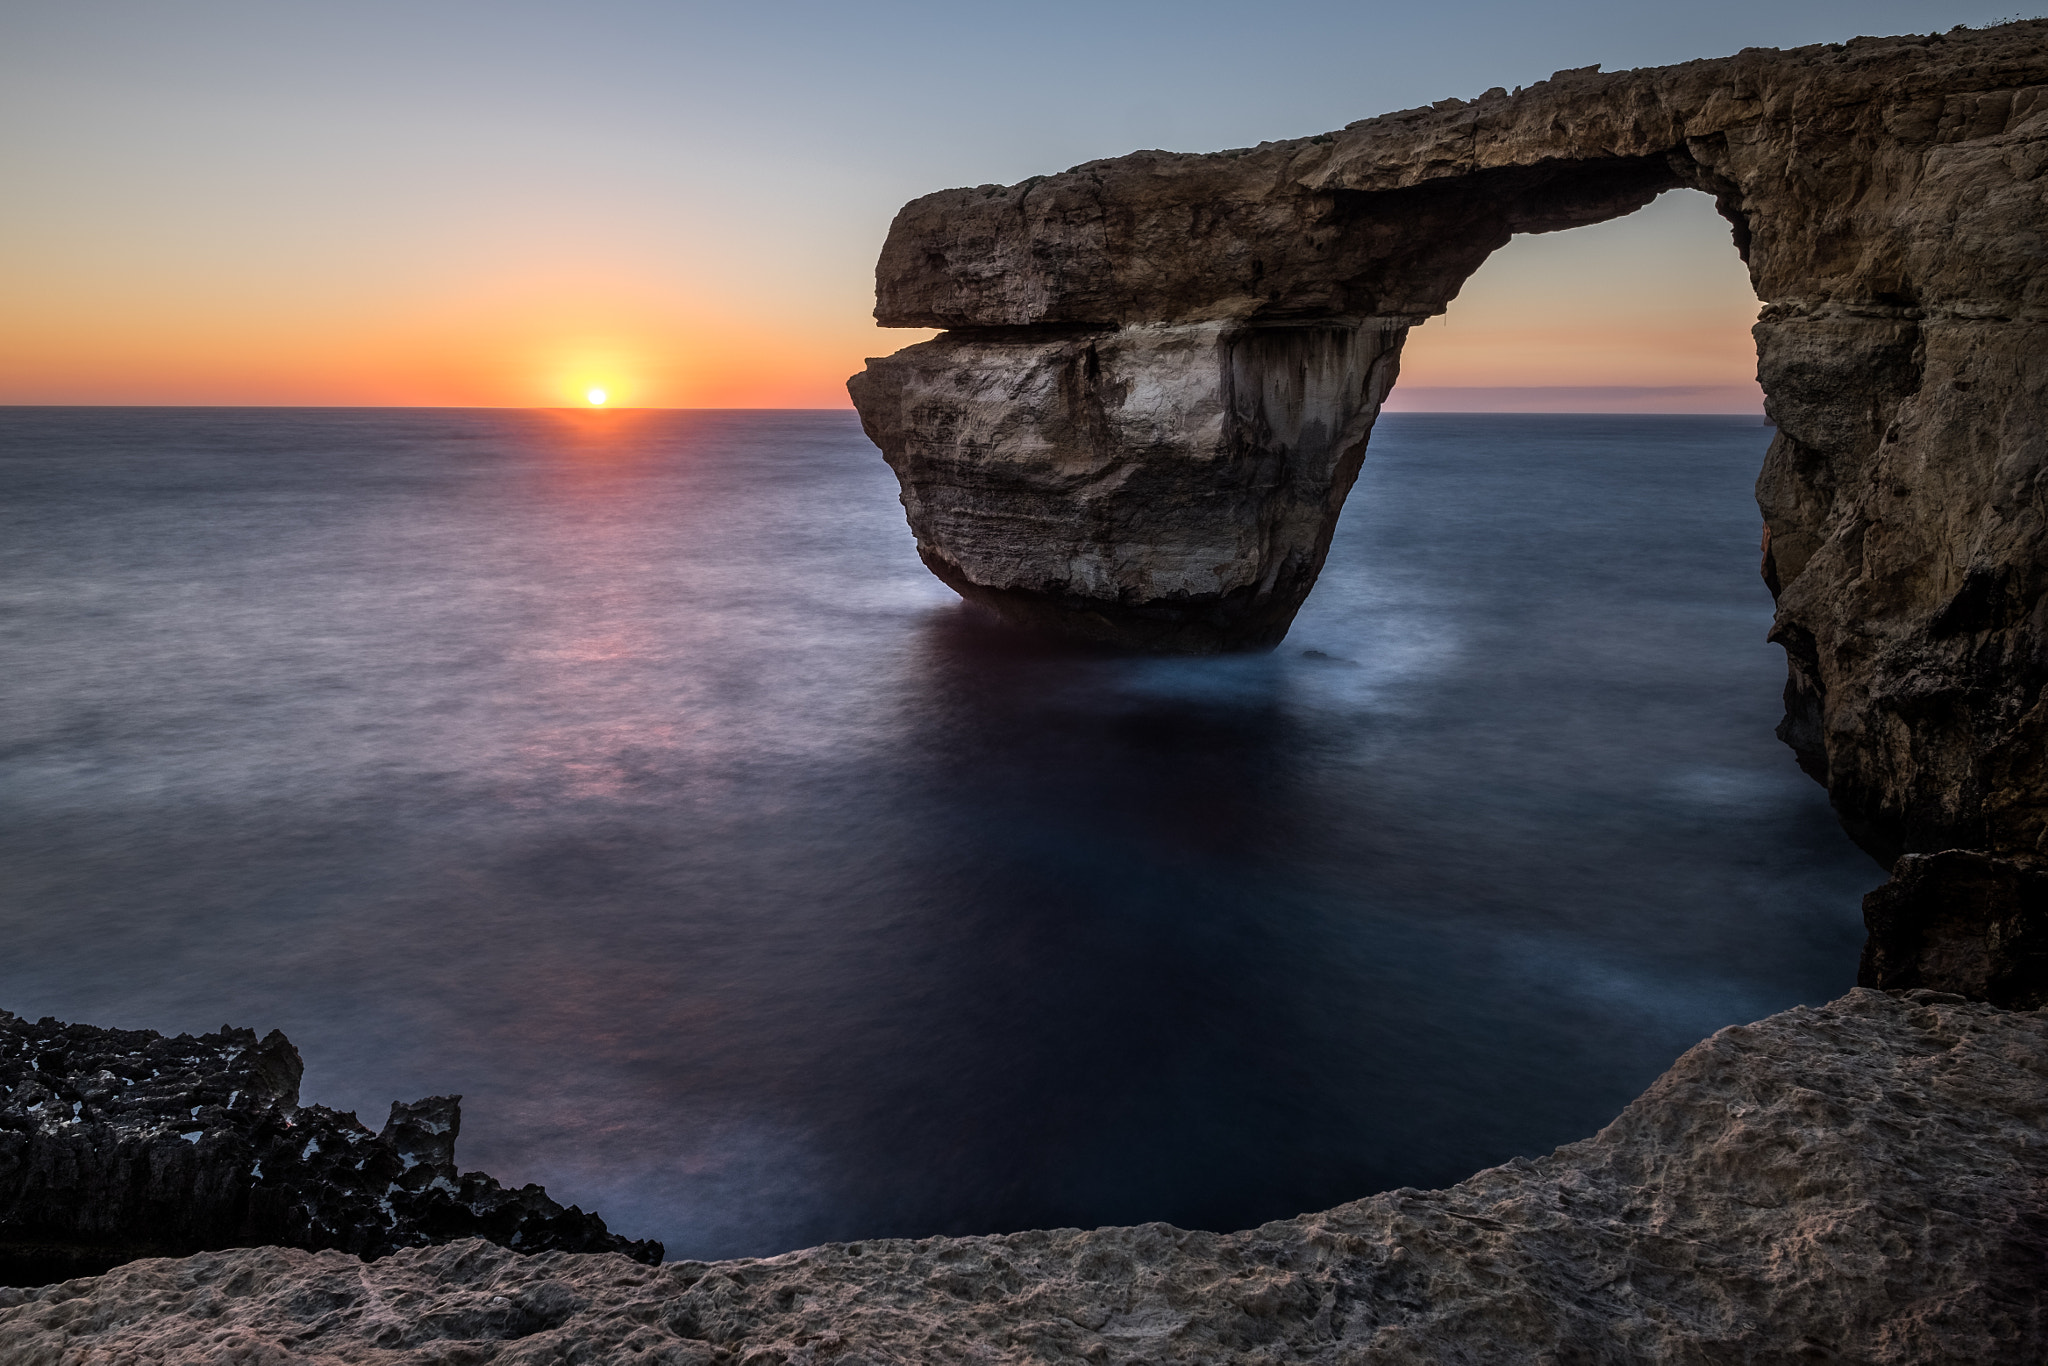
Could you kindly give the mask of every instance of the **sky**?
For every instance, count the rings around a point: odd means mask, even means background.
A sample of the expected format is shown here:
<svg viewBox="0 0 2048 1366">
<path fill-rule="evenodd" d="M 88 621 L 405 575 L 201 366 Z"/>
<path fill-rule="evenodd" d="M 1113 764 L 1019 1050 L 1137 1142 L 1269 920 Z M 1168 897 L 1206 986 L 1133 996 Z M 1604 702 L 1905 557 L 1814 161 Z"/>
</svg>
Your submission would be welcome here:
<svg viewBox="0 0 2048 1366">
<path fill-rule="evenodd" d="M 0 403 L 536 406 L 576 403 L 595 385 L 615 404 L 672 407 L 846 407 L 845 376 L 924 333 L 874 327 L 872 264 L 896 208 L 938 188 L 1015 180 L 1142 148 L 1204 151 L 1326 131 L 1364 117 L 1599 62 L 1609 71 L 1766 47 L 1983 24 L 2035 13 L 1962 0 L 1725 0 L 1721 3 L 1354 0 L 1350 3 L 843 3 L 458 0 L 0 0 Z M 1747 276 L 1704 196 L 1676 191 L 1628 220 L 1514 241 L 1476 274 L 1448 314 L 1413 333 L 1394 407 L 1756 412 Z"/>
</svg>

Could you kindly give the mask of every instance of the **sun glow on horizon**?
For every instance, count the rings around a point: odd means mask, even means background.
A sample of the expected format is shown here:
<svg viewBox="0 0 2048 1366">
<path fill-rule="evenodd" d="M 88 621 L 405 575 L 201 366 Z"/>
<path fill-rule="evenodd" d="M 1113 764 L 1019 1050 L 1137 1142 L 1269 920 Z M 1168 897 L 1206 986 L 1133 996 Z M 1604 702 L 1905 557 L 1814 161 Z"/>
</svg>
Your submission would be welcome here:
<svg viewBox="0 0 2048 1366">
<path fill-rule="evenodd" d="M 608 392 L 602 387 L 593 387 L 586 391 L 585 397 L 590 406 L 602 406 L 608 401 Z"/>
</svg>

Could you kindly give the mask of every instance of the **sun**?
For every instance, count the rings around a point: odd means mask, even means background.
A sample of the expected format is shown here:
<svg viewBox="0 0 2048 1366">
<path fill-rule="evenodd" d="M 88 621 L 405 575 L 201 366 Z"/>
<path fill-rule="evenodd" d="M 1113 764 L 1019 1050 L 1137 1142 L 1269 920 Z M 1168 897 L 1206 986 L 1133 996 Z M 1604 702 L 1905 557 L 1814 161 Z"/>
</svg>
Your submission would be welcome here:
<svg viewBox="0 0 2048 1366">
<path fill-rule="evenodd" d="M 602 406 L 608 401 L 608 395 L 605 389 L 598 387 L 593 387 L 586 392 L 585 396 L 589 404 L 593 406 Z"/>
</svg>

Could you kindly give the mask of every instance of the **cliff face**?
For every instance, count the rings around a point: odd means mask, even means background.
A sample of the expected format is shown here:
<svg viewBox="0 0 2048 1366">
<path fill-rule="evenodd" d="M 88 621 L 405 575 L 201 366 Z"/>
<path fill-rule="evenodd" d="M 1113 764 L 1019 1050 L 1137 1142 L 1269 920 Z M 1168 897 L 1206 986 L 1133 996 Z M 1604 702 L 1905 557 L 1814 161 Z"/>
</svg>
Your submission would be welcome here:
<svg viewBox="0 0 2048 1366">
<path fill-rule="evenodd" d="M 484 1173 L 457 1173 L 453 1151 L 460 1124 L 459 1096 L 394 1105 L 384 1130 L 374 1135 L 350 1114 L 298 1103 L 301 1057 L 282 1034 L 230 1029 L 195 1038 L 21 1019 L 0 1010 L 0 1284 L 33 1284 L 94 1272 L 134 1259 L 263 1242 L 379 1257 L 404 1248 L 477 1236 L 528 1250 L 615 1251 L 650 1262 L 661 1259 L 662 1245 L 610 1235 L 600 1217 L 554 1203 L 538 1185 L 509 1192 Z"/>
<path fill-rule="evenodd" d="M 1763 564 L 1789 666 L 1783 737 L 1830 792 L 1850 831 L 1880 859 L 1959 848 L 2022 861 L 2048 858 L 2048 598 L 2048 404 L 2048 22 L 1979 31 L 1771 51 L 1628 73 L 1565 72 L 1532 87 L 1370 119 L 1331 134 L 1210 155 L 1139 153 L 1023 183 L 933 193 L 900 212 L 877 266 L 879 321 L 948 331 L 869 365 L 849 386 L 868 432 L 897 472 L 921 556 L 956 590 L 1016 620 L 1144 649 L 1207 651 L 1271 646 L 1312 587 L 1409 326 L 1443 310 L 1475 268 L 1514 233 L 1556 230 L 1626 214 L 1668 188 L 1712 193 L 1766 307 L 1756 328 L 1760 376 L 1777 430 L 1757 490 L 1765 521 Z M 2036 916 L 2017 883 L 2004 894 L 2010 916 Z"/>
<path fill-rule="evenodd" d="M 641 1266 L 619 1256 L 519 1255 L 478 1242 L 402 1251 L 368 1266 L 340 1254 L 260 1248 L 130 1264 L 102 1277 L 0 1295 L 0 1359 L 19 1366 L 95 1361 L 373 1363 L 627 1361 L 686 1366 L 904 1362 L 1507 1362 L 1648 1363 L 1850 1361 L 1876 1366 L 2020 1366 L 2048 1359 L 2048 1303 L 2040 1293 L 2048 1252 L 2048 1012 L 2013 1013 L 1940 995 L 1855 992 L 1833 1004 L 1723 1031 L 1694 1048 L 1600 1135 L 1533 1162 L 1518 1160 L 1440 1192 L 1403 1190 L 1236 1234 L 1193 1233 L 1163 1226 L 833 1245 L 764 1260 Z"/>
</svg>

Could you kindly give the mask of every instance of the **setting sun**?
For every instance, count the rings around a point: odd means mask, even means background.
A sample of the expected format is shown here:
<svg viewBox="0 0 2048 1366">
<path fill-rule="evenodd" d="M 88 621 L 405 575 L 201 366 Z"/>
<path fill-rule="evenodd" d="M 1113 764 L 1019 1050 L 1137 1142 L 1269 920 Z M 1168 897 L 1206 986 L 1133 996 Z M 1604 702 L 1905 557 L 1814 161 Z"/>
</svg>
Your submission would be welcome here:
<svg viewBox="0 0 2048 1366">
<path fill-rule="evenodd" d="M 585 396 L 589 404 L 596 406 L 601 406 L 607 402 L 607 392 L 602 388 L 590 388 Z"/>
</svg>

